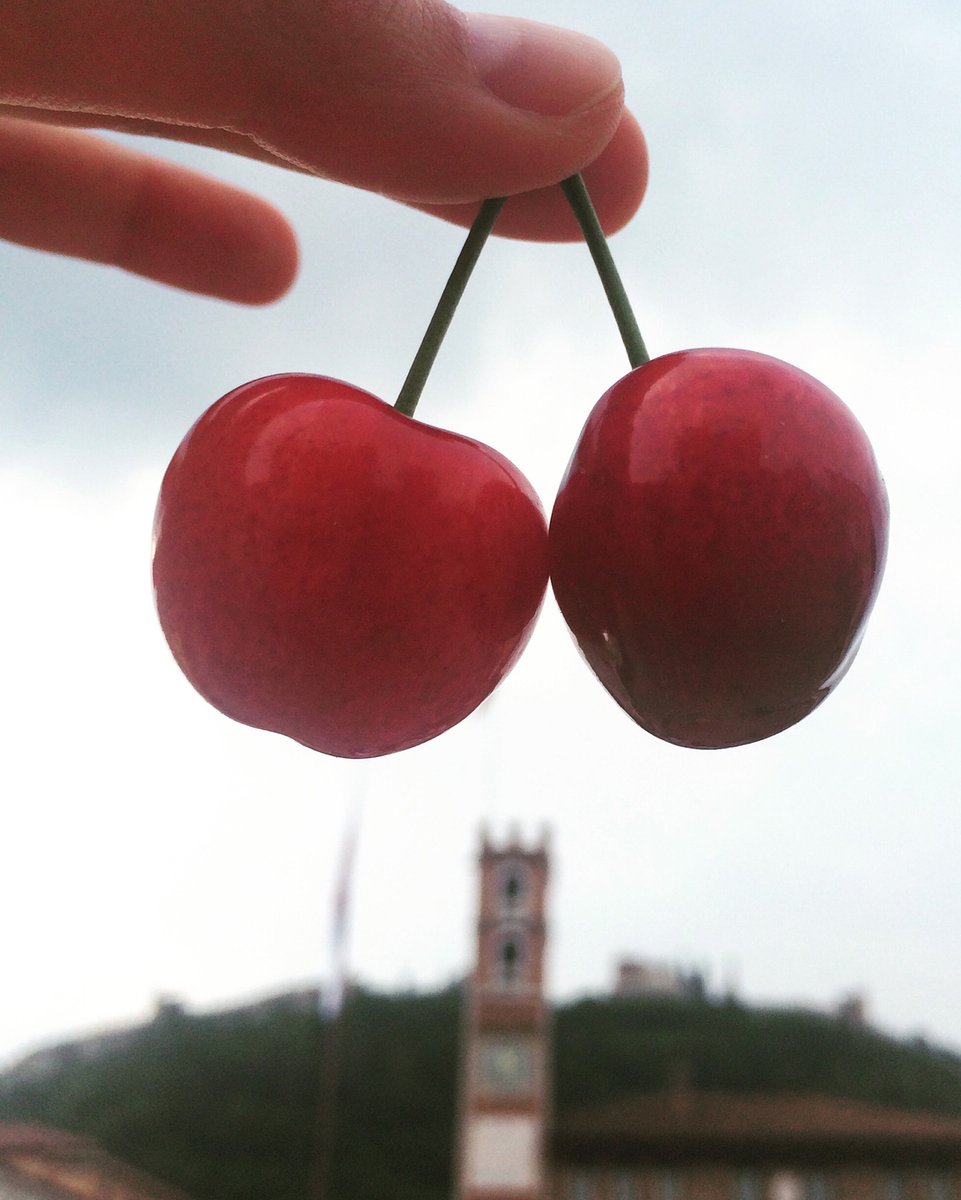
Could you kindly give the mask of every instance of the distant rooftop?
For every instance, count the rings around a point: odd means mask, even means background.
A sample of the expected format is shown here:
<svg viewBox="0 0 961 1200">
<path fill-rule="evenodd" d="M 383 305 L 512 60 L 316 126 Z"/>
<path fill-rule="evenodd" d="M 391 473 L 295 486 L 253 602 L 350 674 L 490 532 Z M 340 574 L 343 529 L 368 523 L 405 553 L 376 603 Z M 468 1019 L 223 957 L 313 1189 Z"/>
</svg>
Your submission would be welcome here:
<svg viewBox="0 0 961 1200">
<path fill-rule="evenodd" d="M 90 1139 L 44 1125 L 0 1122 L 0 1196 L 5 1200 L 89 1200 L 93 1196 L 109 1196 L 113 1200 L 188 1200 L 183 1192 L 115 1159 Z"/>
<path fill-rule="evenodd" d="M 868 1156 L 884 1161 L 901 1162 L 939 1160 L 961 1165 L 961 1118 L 897 1110 L 834 1097 L 805 1095 L 758 1095 L 705 1092 L 679 1087 L 658 1094 L 640 1096 L 573 1113 L 561 1120 L 554 1132 L 555 1153 L 564 1160 L 635 1157 L 645 1154 L 664 1160 L 693 1158 L 731 1160 L 741 1157 L 818 1161 L 849 1161 Z"/>
</svg>

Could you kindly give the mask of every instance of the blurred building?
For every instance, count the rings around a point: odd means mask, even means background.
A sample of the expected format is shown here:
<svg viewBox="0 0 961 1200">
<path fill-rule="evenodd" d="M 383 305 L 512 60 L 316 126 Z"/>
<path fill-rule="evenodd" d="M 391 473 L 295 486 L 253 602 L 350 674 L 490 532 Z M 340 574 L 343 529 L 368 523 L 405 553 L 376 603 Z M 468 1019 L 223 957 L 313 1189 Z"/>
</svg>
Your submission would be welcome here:
<svg viewBox="0 0 961 1200">
<path fill-rule="evenodd" d="M 621 959 L 617 965 L 614 995 L 624 998 L 674 997 L 680 999 L 700 998 L 704 991 L 703 981 L 699 976 L 685 973 L 672 964 L 633 959 Z"/>
<path fill-rule="evenodd" d="M 36 1125 L 0 1122 L 0 1200 L 186 1200 L 184 1194 L 111 1157 L 92 1141 L 69 1133 Z"/>
<path fill-rule="evenodd" d="M 836 1011 L 839 1020 L 849 1025 L 858 1027 L 866 1025 L 868 1021 L 868 1006 L 867 999 L 863 993 L 855 992 L 842 997 L 838 1003 Z"/>
<path fill-rule="evenodd" d="M 558 1200 L 956 1200 L 961 1194 L 961 1120 L 934 1115 L 906 1113 L 830 1097 L 794 1095 L 731 1095 L 682 1090 L 628 1100 L 574 1116 L 553 1131 L 547 1197 Z"/>
<path fill-rule="evenodd" d="M 480 851 L 476 955 L 466 999 L 458 1124 L 456 1200 L 961 1200 L 961 1119 L 899 1111 L 821 1095 L 720 1094 L 699 1091 L 681 1076 L 661 1094 L 632 1097 L 552 1121 L 550 1028 L 544 991 L 544 953 L 547 942 L 546 903 L 549 861 L 546 839 L 526 848 L 515 835 L 498 847 L 484 835 Z M 692 995 L 682 975 L 636 962 L 621 964 L 617 987 L 620 995 Z M 863 1021 L 863 1007 L 853 1003 L 844 1018 Z"/>
</svg>

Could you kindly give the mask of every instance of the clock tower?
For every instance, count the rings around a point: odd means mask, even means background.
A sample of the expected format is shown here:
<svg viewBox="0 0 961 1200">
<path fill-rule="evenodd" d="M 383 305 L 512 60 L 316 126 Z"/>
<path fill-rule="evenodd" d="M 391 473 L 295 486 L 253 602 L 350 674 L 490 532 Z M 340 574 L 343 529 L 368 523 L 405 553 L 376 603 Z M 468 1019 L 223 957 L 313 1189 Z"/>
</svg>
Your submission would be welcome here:
<svg viewBox="0 0 961 1200">
<path fill-rule="evenodd" d="M 548 1102 L 548 1018 L 544 996 L 545 900 L 548 871 L 546 838 L 528 850 L 514 837 L 497 847 L 483 834 L 479 858 L 480 887 L 475 966 L 468 986 L 462 1065 L 456 1200 L 545 1200 L 544 1144 Z"/>
</svg>

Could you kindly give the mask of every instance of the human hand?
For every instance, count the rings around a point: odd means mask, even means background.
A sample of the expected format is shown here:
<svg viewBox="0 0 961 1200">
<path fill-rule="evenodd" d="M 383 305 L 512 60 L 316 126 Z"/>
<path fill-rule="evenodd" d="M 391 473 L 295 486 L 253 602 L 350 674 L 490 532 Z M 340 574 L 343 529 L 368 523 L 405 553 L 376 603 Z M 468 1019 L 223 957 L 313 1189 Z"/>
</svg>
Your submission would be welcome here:
<svg viewBox="0 0 961 1200">
<path fill-rule="evenodd" d="M 631 218 L 643 195 L 648 167 L 643 136 L 624 106 L 620 71 L 614 55 L 590 38 L 517 19 L 464 15 L 439 0 L 171 0 L 159 4 L 133 0 L 120 8 L 109 0 L 4 0 L 0 32 L 0 237 L 32 247 L 114 265 L 171 285 L 244 303 L 265 303 L 284 293 L 296 274 L 297 250 L 293 231 L 275 208 L 243 191 L 89 133 L 89 127 L 147 134 L 219 148 L 384 194 L 461 224 L 468 224 L 483 196 L 510 195 L 497 226 L 502 235 L 540 240 L 567 240 L 580 235 L 555 182 L 583 168 L 604 228 L 610 233 Z"/>
</svg>

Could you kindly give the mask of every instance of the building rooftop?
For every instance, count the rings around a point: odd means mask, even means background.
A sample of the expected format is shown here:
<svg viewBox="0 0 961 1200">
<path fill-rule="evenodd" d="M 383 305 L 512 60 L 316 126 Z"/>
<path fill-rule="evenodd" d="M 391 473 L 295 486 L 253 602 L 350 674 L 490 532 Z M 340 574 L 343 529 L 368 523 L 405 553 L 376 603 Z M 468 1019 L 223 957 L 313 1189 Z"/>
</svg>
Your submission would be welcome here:
<svg viewBox="0 0 961 1200">
<path fill-rule="evenodd" d="M 801 1161 L 854 1161 L 867 1156 L 886 1162 L 937 1161 L 961 1164 L 961 1118 L 891 1109 L 836 1097 L 804 1095 L 753 1095 L 698 1091 L 690 1088 L 677 1088 L 656 1094 L 636 1097 L 573 1113 L 559 1121 L 553 1133 L 553 1147 L 557 1158 L 570 1161 L 647 1157 L 663 1161 L 698 1158 L 728 1160 L 768 1158 Z"/>
<path fill-rule="evenodd" d="M 0 1122 L 0 1199 L 5 1200 L 88 1200 L 92 1197 L 109 1196 L 116 1200 L 188 1200 L 184 1193 L 112 1157 L 92 1140 L 54 1128 L 33 1124 Z"/>
</svg>

